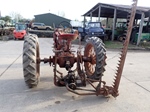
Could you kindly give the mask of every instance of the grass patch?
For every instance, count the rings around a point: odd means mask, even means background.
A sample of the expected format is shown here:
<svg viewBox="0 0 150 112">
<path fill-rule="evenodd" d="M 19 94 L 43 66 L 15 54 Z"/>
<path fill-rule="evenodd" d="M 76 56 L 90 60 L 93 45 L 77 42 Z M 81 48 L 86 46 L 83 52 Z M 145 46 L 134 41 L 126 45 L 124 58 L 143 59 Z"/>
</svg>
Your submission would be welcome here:
<svg viewBox="0 0 150 112">
<path fill-rule="evenodd" d="M 105 42 L 105 47 L 109 49 L 118 49 L 123 48 L 123 42 L 113 41 L 105 41 L 104 44 Z M 129 48 L 134 48 L 138 46 L 131 44 L 130 45 L 129 43 Z"/>
<path fill-rule="evenodd" d="M 123 42 L 115 41 L 105 41 L 104 44 L 105 44 L 105 48 L 108 49 L 119 49 L 123 48 Z M 140 49 L 142 50 L 146 48 L 149 49 L 150 49 L 150 42 L 148 43 L 149 42 L 142 44 L 141 44 L 138 46 L 130 43 L 128 47 L 128 49 L 135 50 L 139 50 L 137 49 L 141 50 Z M 80 45 L 79 44 L 79 40 L 77 39 L 73 41 L 72 40 L 72 44 Z M 86 45 L 84 44 L 87 42 L 83 41 L 81 43 L 82 45 Z"/>
<path fill-rule="evenodd" d="M 141 47 L 150 49 L 150 41 L 144 41 L 139 43 L 141 44 L 138 46 L 142 46 Z"/>
<path fill-rule="evenodd" d="M 105 47 L 108 48 L 114 49 L 118 48 L 122 48 L 123 44 L 122 42 L 112 41 L 105 41 L 104 44 L 105 42 Z"/>
</svg>

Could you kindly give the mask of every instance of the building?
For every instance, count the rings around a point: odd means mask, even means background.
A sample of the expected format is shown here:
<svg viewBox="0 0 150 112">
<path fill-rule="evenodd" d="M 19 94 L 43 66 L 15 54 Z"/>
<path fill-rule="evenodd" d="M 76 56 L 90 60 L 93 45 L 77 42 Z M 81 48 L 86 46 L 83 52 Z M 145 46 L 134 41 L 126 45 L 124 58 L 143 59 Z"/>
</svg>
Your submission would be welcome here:
<svg viewBox="0 0 150 112">
<path fill-rule="evenodd" d="M 98 21 L 100 21 L 100 17 L 106 18 L 106 27 L 108 23 L 108 18 L 113 18 L 113 22 L 111 23 L 113 23 L 112 34 L 112 40 L 114 40 L 114 36 L 115 30 L 117 19 L 127 19 L 127 16 L 130 17 L 129 12 L 131 12 L 131 8 L 136 5 L 134 3 L 131 5 L 126 5 L 114 4 L 98 3 L 96 5 L 89 10 L 84 14 L 83 13 L 84 19 L 85 21 L 85 17 L 90 17 L 90 21 L 92 21 L 92 17 L 98 17 Z M 136 26 L 139 19 L 141 22 L 139 30 L 138 37 L 137 45 L 139 45 L 140 40 L 142 32 L 144 19 L 145 18 L 149 17 L 150 18 L 150 7 L 145 7 L 137 6 L 136 8 L 136 12 L 134 20 L 134 24 L 135 22 Z M 150 19 L 148 20 L 150 21 Z"/>
<path fill-rule="evenodd" d="M 70 23 L 71 20 L 65 18 L 51 13 L 47 13 L 43 14 L 35 15 L 35 22 L 39 22 L 43 23 L 47 25 L 53 26 L 55 23 L 55 26 L 58 26 L 60 22 L 61 24 L 62 21 L 66 21 Z"/>
</svg>

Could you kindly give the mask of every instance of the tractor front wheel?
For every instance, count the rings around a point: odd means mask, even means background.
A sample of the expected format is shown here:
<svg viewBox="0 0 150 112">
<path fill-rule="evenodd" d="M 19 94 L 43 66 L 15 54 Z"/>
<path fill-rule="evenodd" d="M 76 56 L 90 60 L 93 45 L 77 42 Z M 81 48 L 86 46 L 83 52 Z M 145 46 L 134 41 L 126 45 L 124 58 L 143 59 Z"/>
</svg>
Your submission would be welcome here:
<svg viewBox="0 0 150 112">
<path fill-rule="evenodd" d="M 39 54 L 39 46 L 38 39 L 36 35 L 30 35 L 30 34 L 26 36 L 25 37 L 23 49 L 23 67 L 24 79 L 26 84 L 29 88 L 33 88 L 33 87 L 37 86 L 38 82 L 39 82 L 40 70 L 40 65 L 37 59 L 40 59 Z"/>
<path fill-rule="evenodd" d="M 106 64 L 105 59 L 106 61 L 106 51 L 104 47 L 104 45 L 101 39 L 97 37 L 90 37 L 92 38 L 88 38 L 87 41 L 86 39 L 87 43 L 85 47 L 84 55 L 85 57 L 89 57 L 91 58 L 91 62 L 85 62 L 84 65 L 87 77 L 92 78 L 90 79 L 100 80 L 102 76 L 104 71 L 105 71 L 105 68 L 104 68 Z"/>
<path fill-rule="evenodd" d="M 119 35 L 118 37 L 118 41 L 123 42 L 125 40 L 126 36 L 124 35 Z"/>
</svg>

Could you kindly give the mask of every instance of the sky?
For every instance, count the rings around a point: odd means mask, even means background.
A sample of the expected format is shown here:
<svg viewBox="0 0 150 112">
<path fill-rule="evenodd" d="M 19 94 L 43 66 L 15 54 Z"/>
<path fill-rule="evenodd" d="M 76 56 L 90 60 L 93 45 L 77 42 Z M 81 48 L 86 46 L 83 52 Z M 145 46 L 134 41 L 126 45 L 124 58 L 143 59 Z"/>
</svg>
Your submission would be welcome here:
<svg viewBox="0 0 150 112">
<path fill-rule="evenodd" d="M 52 13 L 57 15 L 59 14 L 63 14 L 65 17 L 66 18 L 73 20 L 83 20 L 83 17 L 80 15 L 82 15 L 92 8 L 92 7 L 98 3 L 106 3 L 117 4 L 130 5 L 132 2 L 132 0 L 0 0 L 0 6 L 1 16 L 12 15 L 10 14 L 15 13 L 13 12 L 21 14 L 24 18 L 30 19 L 34 18 L 34 15 L 46 13 Z M 150 7 L 150 0 L 138 0 L 138 4 L 139 6 L 143 6 Z"/>
</svg>

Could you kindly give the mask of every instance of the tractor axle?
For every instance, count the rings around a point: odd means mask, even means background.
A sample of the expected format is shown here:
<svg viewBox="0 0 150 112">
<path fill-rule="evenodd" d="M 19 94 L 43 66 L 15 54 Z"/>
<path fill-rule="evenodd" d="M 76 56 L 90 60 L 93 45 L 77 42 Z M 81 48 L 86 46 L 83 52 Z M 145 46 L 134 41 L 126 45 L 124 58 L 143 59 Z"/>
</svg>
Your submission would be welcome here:
<svg viewBox="0 0 150 112">
<path fill-rule="evenodd" d="M 39 63 L 43 62 L 44 63 L 50 63 L 48 64 L 53 65 L 57 64 L 61 65 L 60 67 L 63 67 L 61 68 L 66 67 L 62 65 L 64 65 L 66 64 L 63 62 L 66 61 L 65 62 L 70 61 L 72 65 L 77 62 L 78 58 L 76 57 L 55 57 L 57 56 L 52 57 L 50 56 L 49 58 L 39 59 L 37 59 L 38 64 Z M 80 56 L 82 57 L 82 61 L 85 62 L 91 62 L 92 64 L 93 60 L 92 57 L 90 57 Z M 57 63 L 55 63 L 55 58 L 57 58 Z M 62 59 L 66 59 L 64 60 Z"/>
</svg>

